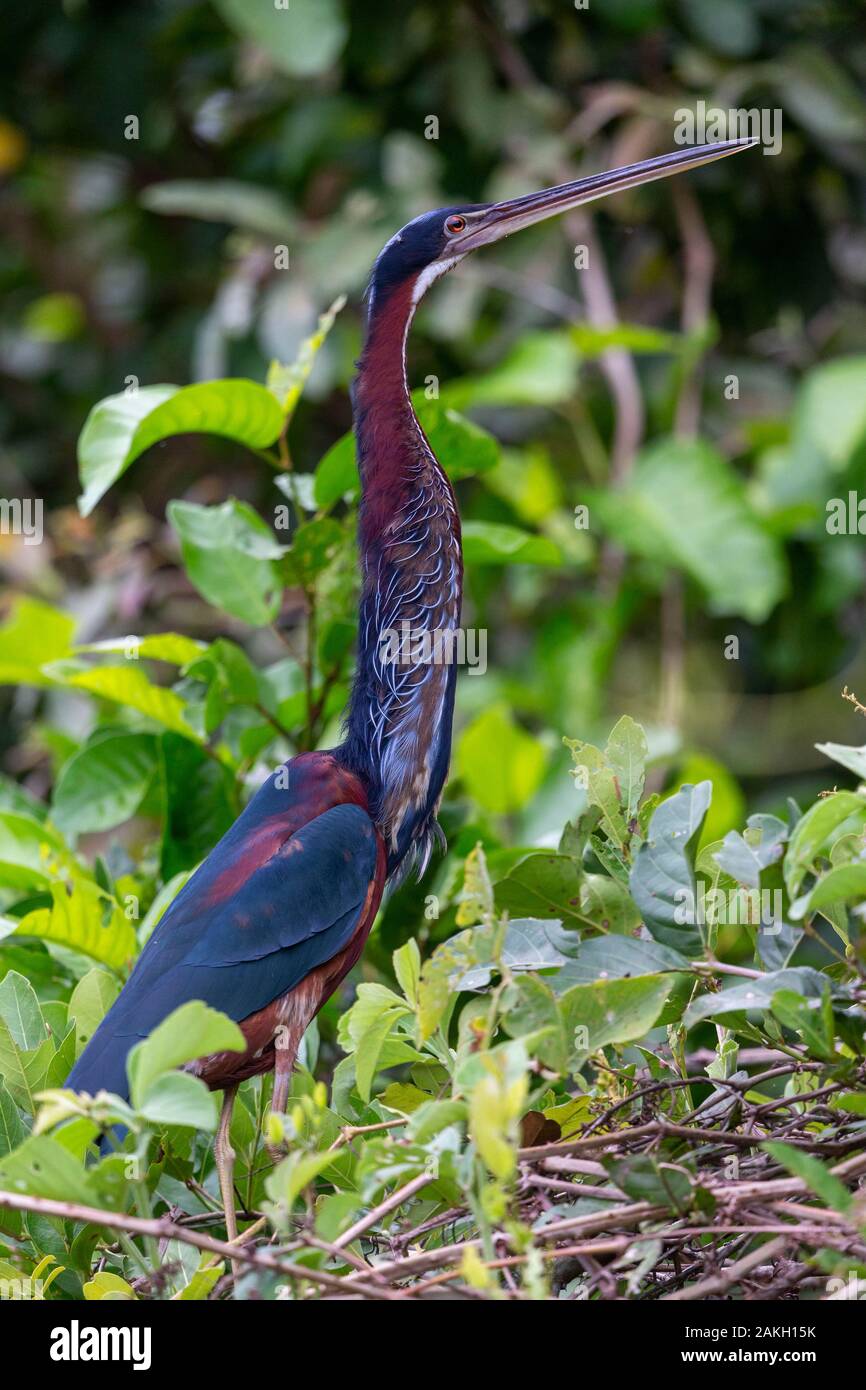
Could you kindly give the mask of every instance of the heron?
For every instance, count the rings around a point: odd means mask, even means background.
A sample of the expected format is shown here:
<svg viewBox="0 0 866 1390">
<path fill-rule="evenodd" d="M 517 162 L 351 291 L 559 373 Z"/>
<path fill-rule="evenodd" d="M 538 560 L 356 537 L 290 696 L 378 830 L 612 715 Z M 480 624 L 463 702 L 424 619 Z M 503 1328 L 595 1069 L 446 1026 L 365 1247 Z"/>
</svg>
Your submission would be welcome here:
<svg viewBox="0 0 866 1390">
<path fill-rule="evenodd" d="M 234 1097 L 241 1081 L 273 1070 L 272 1110 L 285 1112 L 298 1048 L 310 1022 L 360 958 L 385 891 L 413 870 L 421 875 L 441 834 L 437 814 L 449 767 L 456 677 L 456 663 L 412 659 L 413 643 L 395 659 L 383 649 L 383 633 L 454 633 L 461 622 L 462 568 L 460 520 L 453 490 L 413 411 L 407 378 L 406 341 L 417 306 L 430 287 L 468 255 L 546 219 L 601 198 L 752 148 L 753 139 L 735 139 L 691 147 L 496 203 L 444 207 L 414 218 L 387 242 L 374 264 L 369 288 L 366 333 L 351 396 L 361 489 L 359 540 L 361 583 L 356 670 L 339 747 L 297 754 L 272 773 L 161 917 L 124 986 L 71 1071 L 66 1085 L 91 1096 L 102 1090 L 128 1097 L 126 1062 L 129 1051 L 181 1004 L 199 999 L 239 1023 L 246 1050 L 205 1056 L 189 1068 L 223 1098 L 215 1141 L 215 1160 L 229 1241 L 237 1237 L 230 1127 Z"/>
</svg>

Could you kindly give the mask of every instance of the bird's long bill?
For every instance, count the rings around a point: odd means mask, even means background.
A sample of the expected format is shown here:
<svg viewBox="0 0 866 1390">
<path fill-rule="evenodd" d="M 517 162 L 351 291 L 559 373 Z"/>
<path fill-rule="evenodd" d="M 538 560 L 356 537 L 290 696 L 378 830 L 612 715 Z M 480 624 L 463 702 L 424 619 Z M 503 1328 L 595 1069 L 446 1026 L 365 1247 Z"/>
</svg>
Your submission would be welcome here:
<svg viewBox="0 0 866 1390">
<path fill-rule="evenodd" d="M 715 161 L 758 144 L 756 139 L 743 138 L 724 141 L 710 145 L 692 146 L 664 155 L 495 204 L 485 211 L 478 221 L 471 222 L 464 236 L 457 243 L 462 254 L 492 243 L 540 221 L 597 199 Z"/>
</svg>

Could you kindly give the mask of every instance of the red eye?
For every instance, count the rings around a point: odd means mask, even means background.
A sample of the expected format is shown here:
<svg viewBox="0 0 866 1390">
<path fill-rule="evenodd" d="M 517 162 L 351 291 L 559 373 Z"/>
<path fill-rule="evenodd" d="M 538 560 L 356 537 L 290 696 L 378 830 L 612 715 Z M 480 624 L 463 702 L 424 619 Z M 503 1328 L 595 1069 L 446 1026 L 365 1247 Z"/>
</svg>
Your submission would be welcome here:
<svg viewBox="0 0 866 1390">
<path fill-rule="evenodd" d="M 447 218 L 445 224 L 446 231 L 450 234 L 456 234 L 464 230 L 466 226 L 466 219 L 459 215 L 452 215 Z"/>
</svg>

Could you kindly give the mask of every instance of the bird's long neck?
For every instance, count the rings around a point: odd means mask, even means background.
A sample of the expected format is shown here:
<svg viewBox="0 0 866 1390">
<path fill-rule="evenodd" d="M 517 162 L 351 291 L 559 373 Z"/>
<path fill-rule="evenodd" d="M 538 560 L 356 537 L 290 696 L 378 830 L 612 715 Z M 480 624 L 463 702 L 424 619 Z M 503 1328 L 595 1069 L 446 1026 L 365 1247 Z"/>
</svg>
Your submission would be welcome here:
<svg viewBox="0 0 866 1390">
<path fill-rule="evenodd" d="M 446 636 L 459 628 L 462 586 L 459 520 L 451 486 L 432 452 L 413 409 L 406 378 L 405 343 L 415 306 L 412 281 L 374 299 L 353 393 L 357 451 L 362 488 L 359 529 L 362 581 L 357 672 L 349 709 L 344 757 L 369 783 L 372 813 L 387 839 L 390 873 L 410 863 L 412 851 L 424 866 L 436 829 L 435 816 L 448 768 L 456 670 L 453 659 L 457 644 Z"/>
</svg>

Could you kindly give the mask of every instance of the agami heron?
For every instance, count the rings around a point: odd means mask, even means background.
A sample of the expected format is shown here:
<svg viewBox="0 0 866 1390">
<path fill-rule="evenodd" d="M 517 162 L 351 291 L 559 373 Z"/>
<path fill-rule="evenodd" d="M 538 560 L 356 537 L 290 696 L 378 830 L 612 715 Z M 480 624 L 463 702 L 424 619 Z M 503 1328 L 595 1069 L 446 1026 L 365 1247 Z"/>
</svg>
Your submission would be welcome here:
<svg viewBox="0 0 866 1390">
<path fill-rule="evenodd" d="M 352 396 L 362 493 L 359 532 L 362 583 L 356 675 L 340 747 L 295 756 L 268 779 L 161 918 L 124 987 L 68 1077 L 69 1087 L 94 1094 L 101 1088 L 127 1096 L 127 1053 L 177 1006 L 197 998 L 239 1022 L 247 1050 L 204 1057 L 192 1068 L 210 1087 L 226 1093 L 215 1147 L 229 1238 L 236 1234 L 229 1127 L 235 1088 L 246 1078 L 274 1069 L 273 1109 L 285 1110 L 297 1048 L 309 1023 L 359 958 L 388 882 L 426 864 L 438 830 L 436 815 L 449 764 L 456 670 L 454 663 L 383 659 L 384 632 L 453 632 L 460 623 L 462 582 L 460 526 L 454 493 L 414 414 L 407 382 L 405 342 L 417 304 L 430 286 L 468 254 L 533 224 L 604 196 L 701 165 L 753 146 L 755 140 L 733 140 L 690 148 L 499 203 L 442 208 L 412 220 L 386 244 L 372 271 L 367 329 Z"/>
</svg>

